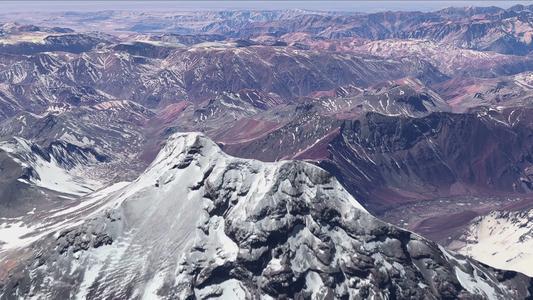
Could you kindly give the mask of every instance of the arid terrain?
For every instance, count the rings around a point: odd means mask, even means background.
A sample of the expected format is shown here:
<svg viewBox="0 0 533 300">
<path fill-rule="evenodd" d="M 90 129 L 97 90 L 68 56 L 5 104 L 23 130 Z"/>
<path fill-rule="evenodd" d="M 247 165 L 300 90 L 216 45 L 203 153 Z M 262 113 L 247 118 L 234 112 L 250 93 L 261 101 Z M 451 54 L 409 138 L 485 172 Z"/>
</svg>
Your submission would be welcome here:
<svg viewBox="0 0 533 300">
<path fill-rule="evenodd" d="M 516 5 L 506 9 L 494 7 L 449 8 L 432 12 L 392 12 L 368 13 L 335 11 L 277 10 L 128 11 L 15 13 L 0 13 L 0 299 L 84 299 L 187 299 L 217 297 L 242 298 L 411 298 L 516 299 L 532 297 L 533 255 L 528 243 L 532 237 L 533 181 L 533 6 Z"/>
</svg>

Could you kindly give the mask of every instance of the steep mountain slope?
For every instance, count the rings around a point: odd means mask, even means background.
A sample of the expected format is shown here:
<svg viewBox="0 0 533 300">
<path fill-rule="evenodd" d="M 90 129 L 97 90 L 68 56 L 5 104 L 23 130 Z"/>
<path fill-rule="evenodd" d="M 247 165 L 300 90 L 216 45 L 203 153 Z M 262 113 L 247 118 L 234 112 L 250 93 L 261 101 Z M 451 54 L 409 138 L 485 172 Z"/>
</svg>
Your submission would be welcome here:
<svg viewBox="0 0 533 300">
<path fill-rule="evenodd" d="M 533 226 L 531 222 L 533 218 L 533 210 L 525 210 L 523 211 L 495 211 L 483 216 L 478 217 L 470 222 L 462 234 L 451 242 L 448 247 L 466 255 L 474 257 L 478 260 L 496 267 L 504 267 L 511 270 L 520 271 L 532 277 L 533 273 L 530 267 L 533 258 L 533 254 L 531 250 L 533 246 L 532 234 Z"/>
<path fill-rule="evenodd" d="M 397 58 L 415 56 L 423 59 L 429 62 L 436 67 L 439 71 L 448 76 L 469 77 L 493 77 L 501 75 L 510 75 L 532 69 L 533 61 L 530 56 L 505 55 L 497 52 L 481 51 L 473 50 L 436 42 L 431 39 L 427 40 L 407 39 L 386 39 L 384 40 L 372 41 L 359 46 L 351 47 L 351 50 L 360 53 L 366 53 L 381 57 Z"/>
<path fill-rule="evenodd" d="M 47 148 L 43 149 L 37 145 L 20 138 L 15 138 L 10 142 L 0 142 L 0 150 L 7 153 L 25 169 L 25 175 L 19 180 L 34 184 L 40 187 L 66 194 L 77 195 L 87 194 L 103 184 L 100 182 L 80 177 L 82 170 L 77 167 L 84 167 L 88 165 L 106 161 L 107 158 L 90 148 L 82 148 L 75 145 L 59 141 L 52 144 Z"/>
<path fill-rule="evenodd" d="M 0 299 L 16 297 L 43 299 L 83 298 L 180 299 L 217 297 L 230 298 L 288 297 L 345 298 L 457 298 L 518 299 L 527 297 L 533 283 L 530 278 L 517 273 L 494 270 L 476 262 L 451 253 L 414 234 L 384 223 L 371 216 L 330 174 L 315 166 L 301 162 L 284 161 L 275 163 L 264 163 L 227 156 L 212 142 L 200 134 L 174 134 L 148 169 L 136 180 L 128 184 L 117 185 L 88 196 L 77 205 L 48 216 L 37 235 L 28 232 L 1 252 Z M 0 230 L 10 230 L 3 225 Z"/>
<path fill-rule="evenodd" d="M 6 222 L 7 218 L 18 218 L 22 216 L 26 216 L 30 217 L 39 206 L 48 210 L 55 208 L 57 203 L 67 199 L 64 197 L 72 197 L 72 194 L 66 194 L 47 189 L 42 188 L 28 180 L 31 175 L 30 170 L 22 165 L 21 162 L 5 151 L 0 151 L 0 167 L 1 171 L 0 176 L 0 219 L 3 227 L 12 222 Z M 12 236 L 3 234 L 0 241 L 5 242 L 6 239 Z"/>
<path fill-rule="evenodd" d="M 446 112 L 451 111 L 450 106 L 436 93 L 423 84 L 421 81 L 411 78 L 403 78 L 393 81 L 381 82 L 363 90 L 363 93 L 354 98 L 348 97 L 340 97 L 347 100 L 351 100 L 356 110 L 352 108 L 351 113 L 357 111 L 359 115 L 368 112 L 375 112 L 386 115 L 393 116 L 399 116 L 420 117 L 425 116 L 433 112 Z"/>
<path fill-rule="evenodd" d="M 531 179 L 528 174 L 528 169 L 531 165 L 532 149 L 530 111 L 525 108 L 522 121 L 514 123 L 508 118 L 511 111 L 482 111 L 475 114 L 459 114 L 435 113 L 423 118 L 408 118 L 384 116 L 370 113 L 362 118 L 345 123 L 340 135 L 330 142 L 330 159 L 324 162 L 324 167 L 340 176 L 349 189 L 354 188 L 358 190 L 355 194 L 364 199 L 372 198 L 372 205 L 379 205 L 379 199 L 390 199 L 380 204 L 387 206 L 402 199 L 416 198 L 425 199 L 454 195 L 469 194 L 495 195 L 518 192 L 527 192 L 531 190 Z"/>
<path fill-rule="evenodd" d="M 255 138 L 239 142 L 223 143 L 224 149 L 234 155 L 271 161 L 286 158 L 311 159 L 335 175 L 345 187 L 372 211 L 378 214 L 391 207 L 410 201 L 462 195 L 504 195 L 527 193 L 532 190 L 533 180 L 529 170 L 532 164 L 531 110 L 527 108 L 509 109 L 500 111 L 484 108 L 475 112 L 460 114 L 434 112 L 414 118 L 405 113 L 398 115 L 383 115 L 378 113 L 361 111 L 355 114 L 338 114 L 326 117 L 318 114 L 311 106 L 310 110 L 300 114 L 294 120 Z M 397 107 L 392 99 L 390 107 Z M 385 108 L 387 102 L 381 101 Z"/>
<path fill-rule="evenodd" d="M 68 152 L 73 148 L 79 148 L 96 153 L 101 156 L 106 157 L 105 161 L 94 166 L 95 168 L 90 172 L 96 177 L 107 180 L 122 180 L 135 178 L 146 166 L 149 162 L 133 160 L 137 163 L 128 162 L 126 167 L 126 160 L 136 157 L 141 153 L 145 138 L 144 125 L 155 116 L 154 112 L 140 105 L 130 101 L 113 100 L 99 103 L 95 105 L 79 107 L 67 105 L 51 105 L 44 113 L 39 115 L 27 112 L 8 119 L 0 123 L 0 139 L 8 141 L 13 137 L 20 137 L 44 148 L 49 148 L 57 143 L 66 145 Z"/>
<path fill-rule="evenodd" d="M 528 278 L 487 268 L 471 260 L 451 256 L 424 239 L 381 222 L 361 211 L 361 206 L 382 219 L 442 243 L 494 266 L 528 272 L 529 216 L 522 212 L 485 214 L 522 201 L 529 204 L 519 208 L 527 212 L 533 191 L 533 47 L 533 5 L 508 8 L 452 8 L 434 12 L 391 12 L 375 13 L 288 11 L 83 12 L 0 15 L 2 21 L 19 18 L 39 25 L 0 24 L 0 286 L 0 298 L 63 298 L 68 297 L 149 298 L 152 292 L 169 297 L 244 294 L 277 298 L 316 295 L 327 297 L 352 294 L 361 298 L 460 297 L 524 298 L 530 285 Z M 171 134 L 200 130 L 232 155 L 272 162 L 264 163 L 228 157 L 203 136 Z M 170 135 L 172 139 L 151 167 L 143 173 Z M 314 166 L 284 159 L 304 160 L 320 166 L 331 175 Z M 499 246 L 508 240 L 518 247 Z M 70 25 L 78 31 L 55 26 Z"/>
<path fill-rule="evenodd" d="M 437 83 L 448 79 L 427 62 L 416 58 L 397 60 L 362 56 L 349 53 L 336 53 L 301 50 L 286 46 L 240 45 L 231 41 L 215 43 L 194 45 L 186 48 L 181 47 L 161 46 L 168 55 L 158 57 L 153 55 L 151 45 L 138 45 L 139 53 L 129 53 L 127 49 L 113 46 L 103 46 L 97 49 L 89 49 L 80 54 L 66 53 L 58 51 L 28 55 L 13 55 L 0 52 L 0 62 L 5 64 L 0 70 L 0 116 L 8 117 L 25 110 L 41 114 L 51 105 L 88 106 L 103 102 L 126 99 L 151 108 L 161 108 L 180 100 L 187 100 L 197 104 L 226 92 L 235 93 L 252 89 L 272 94 L 285 102 L 300 97 L 346 85 L 367 86 L 385 80 L 391 80 L 407 77 L 417 78 L 426 83 Z"/>
<path fill-rule="evenodd" d="M 78 146 L 64 141 L 58 140 L 51 143 L 46 147 L 40 146 L 36 143 L 20 138 L 14 138 L 7 141 L 0 142 L 0 167 L 1 171 L 0 178 L 0 219 L 11 220 L 18 220 L 16 224 L 28 221 L 34 221 L 33 216 L 55 210 L 60 210 L 65 205 L 69 205 L 76 202 L 78 198 L 99 189 L 107 183 L 105 177 L 97 176 L 101 173 L 96 171 L 103 165 L 107 164 L 110 158 L 97 152 L 92 148 Z M 9 232 L 0 238 L 0 242 L 11 238 Z"/>
<path fill-rule="evenodd" d="M 531 94 L 533 89 L 533 72 L 524 72 L 510 76 L 500 77 L 488 79 L 489 78 L 455 78 L 435 86 L 435 90 L 453 107 L 454 111 L 461 112 L 466 111 L 472 107 L 487 106 L 495 106 L 501 108 L 508 107 L 512 108 L 521 107 L 532 107 L 533 103 Z"/>
</svg>

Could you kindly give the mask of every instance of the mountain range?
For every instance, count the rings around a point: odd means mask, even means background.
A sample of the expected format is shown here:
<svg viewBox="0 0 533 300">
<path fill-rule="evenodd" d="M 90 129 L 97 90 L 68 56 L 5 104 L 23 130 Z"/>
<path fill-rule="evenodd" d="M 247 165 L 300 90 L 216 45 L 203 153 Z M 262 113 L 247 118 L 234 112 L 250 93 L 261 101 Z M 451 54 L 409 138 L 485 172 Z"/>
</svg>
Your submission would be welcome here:
<svg viewBox="0 0 533 300">
<path fill-rule="evenodd" d="M 528 245 L 533 226 L 529 221 L 533 204 L 533 6 L 517 5 L 507 9 L 492 7 L 451 8 L 433 12 L 393 12 L 369 13 L 286 10 L 44 12 L 40 14 L 0 13 L 0 256 L 0 299 L 193 299 L 197 298 L 400 299 L 527 299 L 533 293 Z"/>
</svg>

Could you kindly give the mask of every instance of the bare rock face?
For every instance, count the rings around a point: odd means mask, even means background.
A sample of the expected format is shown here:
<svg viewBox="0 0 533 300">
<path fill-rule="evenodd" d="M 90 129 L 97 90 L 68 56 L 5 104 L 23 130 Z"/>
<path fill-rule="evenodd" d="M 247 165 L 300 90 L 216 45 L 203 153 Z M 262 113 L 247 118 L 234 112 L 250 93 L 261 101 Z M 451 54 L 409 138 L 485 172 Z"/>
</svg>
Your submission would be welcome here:
<svg viewBox="0 0 533 300">
<path fill-rule="evenodd" d="M 508 121 L 509 111 L 497 112 L 481 110 L 475 113 L 464 114 L 434 113 L 422 118 L 406 118 L 369 113 L 362 118 L 344 123 L 339 135 L 329 143 L 330 158 L 320 163 L 327 169 L 334 173 L 353 195 L 359 196 L 360 200 L 372 205 L 371 210 L 377 212 L 389 207 L 391 203 L 386 200 L 395 199 L 399 202 L 406 197 L 396 191 L 409 191 L 413 198 L 427 199 L 440 196 L 445 197 L 464 194 L 481 195 L 508 193 L 529 193 L 531 184 L 528 172 L 531 161 L 531 124 L 527 121 L 514 124 Z M 524 119 L 528 118 L 529 110 L 523 108 Z M 478 157 L 485 157 L 480 161 L 475 159 Z"/>
<path fill-rule="evenodd" d="M 447 251 L 421 237 L 378 220 L 372 216 L 327 172 L 315 166 L 302 162 L 285 161 L 270 163 L 234 158 L 223 153 L 216 145 L 201 134 L 178 134 L 173 135 L 147 170 L 133 182 L 113 186 L 86 196 L 78 205 L 56 213 L 35 232 L 22 236 L 16 244 L 0 245 L 0 278 L 0 299 L 26 298 L 47 299 L 83 298 L 90 299 L 202 299 L 212 297 L 257 299 L 261 298 L 376 299 L 476 298 L 517 299 L 528 297 L 532 283 L 530 278 L 515 272 L 501 272 Z"/>
</svg>

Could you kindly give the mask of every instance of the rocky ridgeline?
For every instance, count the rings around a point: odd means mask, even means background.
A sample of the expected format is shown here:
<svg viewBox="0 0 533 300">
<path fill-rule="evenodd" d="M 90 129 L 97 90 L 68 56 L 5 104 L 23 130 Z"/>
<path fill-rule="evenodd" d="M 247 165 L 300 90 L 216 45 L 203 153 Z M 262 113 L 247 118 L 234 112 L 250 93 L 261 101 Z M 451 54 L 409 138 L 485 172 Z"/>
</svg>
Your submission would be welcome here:
<svg viewBox="0 0 533 300">
<path fill-rule="evenodd" d="M 24 298 L 49 299 L 81 298 L 94 299 L 140 298 L 187 299 L 217 297 L 257 299 L 261 297 L 284 298 L 424 299 L 431 298 L 451 299 L 462 298 L 518 299 L 527 297 L 532 284 L 531 279 L 519 273 L 495 270 L 470 259 L 449 252 L 422 237 L 380 221 L 369 214 L 328 172 L 307 163 L 290 161 L 270 163 L 234 158 L 227 155 L 202 134 L 173 134 L 153 163 L 138 179 L 103 197 L 88 197 L 83 201 L 91 201 L 91 208 L 69 209 L 63 217 L 73 219 L 70 227 L 41 238 L 26 249 L 5 253 L 0 266 L 9 270 L 0 279 L 0 299 Z"/>
</svg>

